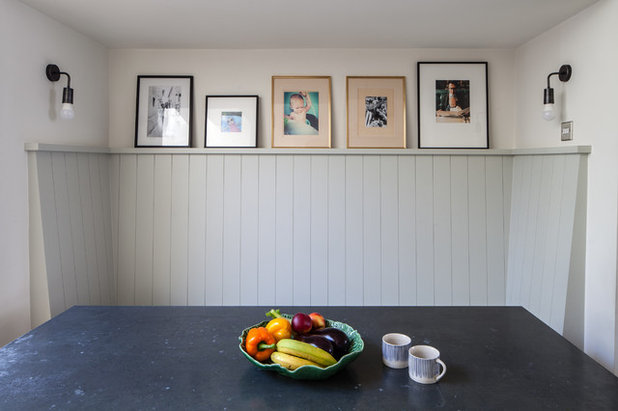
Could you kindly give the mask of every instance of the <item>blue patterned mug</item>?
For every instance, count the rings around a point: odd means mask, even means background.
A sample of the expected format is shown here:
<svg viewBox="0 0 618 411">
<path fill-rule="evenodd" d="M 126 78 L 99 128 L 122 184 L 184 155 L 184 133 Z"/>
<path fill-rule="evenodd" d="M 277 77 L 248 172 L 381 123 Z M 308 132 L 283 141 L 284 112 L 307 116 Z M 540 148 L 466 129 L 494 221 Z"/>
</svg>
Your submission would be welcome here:
<svg viewBox="0 0 618 411">
<path fill-rule="evenodd" d="M 390 333 L 383 336 L 382 341 L 382 349 L 383 363 L 388 367 L 397 369 L 406 368 L 408 365 L 407 357 L 409 348 L 411 344 L 411 338 L 406 335 L 398 333 Z"/>
<path fill-rule="evenodd" d="M 436 348 L 426 345 L 419 345 L 411 347 L 409 350 L 408 363 L 408 370 L 410 378 L 418 383 L 427 384 L 433 384 L 440 380 L 444 375 L 447 369 L 445 363 L 439 359 L 440 353 Z M 442 366 L 442 372 L 440 372 L 440 366 Z"/>
</svg>

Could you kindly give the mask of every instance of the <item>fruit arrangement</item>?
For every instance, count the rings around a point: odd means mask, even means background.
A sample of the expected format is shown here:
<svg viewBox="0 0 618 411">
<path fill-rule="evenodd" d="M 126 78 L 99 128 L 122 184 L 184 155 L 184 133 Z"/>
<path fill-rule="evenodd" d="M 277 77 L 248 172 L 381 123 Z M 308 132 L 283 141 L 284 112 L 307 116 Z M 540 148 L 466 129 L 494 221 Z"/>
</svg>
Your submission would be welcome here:
<svg viewBox="0 0 618 411">
<path fill-rule="evenodd" d="M 336 372 L 357 357 L 364 348 L 364 344 L 357 331 L 346 324 L 325 319 L 321 314 L 314 312 L 309 314 L 298 313 L 293 316 L 286 314 L 281 314 L 279 310 L 272 309 L 265 314 L 273 319 L 255 325 L 244 330 L 239 338 L 241 342 L 239 346 L 244 355 L 259 367 L 269 369 L 294 378 L 305 379 L 319 379 L 326 378 Z"/>
</svg>

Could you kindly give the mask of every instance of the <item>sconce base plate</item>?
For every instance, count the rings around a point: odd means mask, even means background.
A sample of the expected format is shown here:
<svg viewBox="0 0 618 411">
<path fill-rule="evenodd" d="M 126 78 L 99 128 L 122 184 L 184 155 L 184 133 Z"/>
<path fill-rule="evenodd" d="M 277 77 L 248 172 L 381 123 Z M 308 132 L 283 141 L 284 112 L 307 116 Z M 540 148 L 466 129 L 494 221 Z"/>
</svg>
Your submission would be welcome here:
<svg viewBox="0 0 618 411">
<path fill-rule="evenodd" d="M 48 79 L 49 80 L 53 82 L 58 81 L 60 78 L 60 71 L 58 66 L 54 64 L 48 64 L 46 68 L 46 75 Z"/>
<path fill-rule="evenodd" d="M 567 81 L 571 78 L 572 72 L 572 68 L 570 65 L 566 64 L 560 67 L 558 74 L 559 78 L 562 82 L 566 82 Z"/>
</svg>

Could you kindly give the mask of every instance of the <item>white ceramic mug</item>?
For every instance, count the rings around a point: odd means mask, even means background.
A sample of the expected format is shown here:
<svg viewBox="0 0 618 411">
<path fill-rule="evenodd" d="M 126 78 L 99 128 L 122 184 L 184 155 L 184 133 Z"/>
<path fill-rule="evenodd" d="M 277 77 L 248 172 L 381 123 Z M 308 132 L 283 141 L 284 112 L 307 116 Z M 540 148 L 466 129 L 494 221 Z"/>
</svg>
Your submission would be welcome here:
<svg viewBox="0 0 618 411">
<path fill-rule="evenodd" d="M 406 335 L 398 333 L 390 333 L 384 335 L 382 339 L 382 351 L 383 363 L 388 367 L 397 369 L 406 368 L 408 365 L 407 357 L 409 348 L 411 344 L 411 338 Z"/>
<path fill-rule="evenodd" d="M 426 345 L 418 345 L 410 348 L 408 358 L 408 370 L 410 378 L 416 382 L 424 384 L 433 384 L 440 380 L 444 375 L 447 368 L 444 362 L 439 359 L 440 353 L 436 348 Z M 442 366 L 442 372 L 440 372 L 440 366 Z"/>
</svg>

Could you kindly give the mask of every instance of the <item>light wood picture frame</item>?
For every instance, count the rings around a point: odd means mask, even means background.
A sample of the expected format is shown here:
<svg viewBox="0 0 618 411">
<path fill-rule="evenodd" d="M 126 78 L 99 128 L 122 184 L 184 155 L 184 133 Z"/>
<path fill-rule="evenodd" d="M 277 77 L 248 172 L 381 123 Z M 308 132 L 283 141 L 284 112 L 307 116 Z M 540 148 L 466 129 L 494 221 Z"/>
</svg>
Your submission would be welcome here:
<svg viewBox="0 0 618 411">
<path fill-rule="evenodd" d="M 488 62 L 417 62 L 418 120 L 418 147 L 431 149 L 440 148 L 458 148 L 467 149 L 476 148 L 485 149 L 489 148 Z"/>
<path fill-rule="evenodd" d="M 276 148 L 331 148 L 331 76 L 272 76 L 272 109 L 271 113 L 272 135 L 271 147 Z"/>
<path fill-rule="evenodd" d="M 395 148 L 406 148 L 406 82 L 404 76 L 346 76 L 347 122 L 347 148 L 378 148 L 382 149 Z"/>
</svg>

